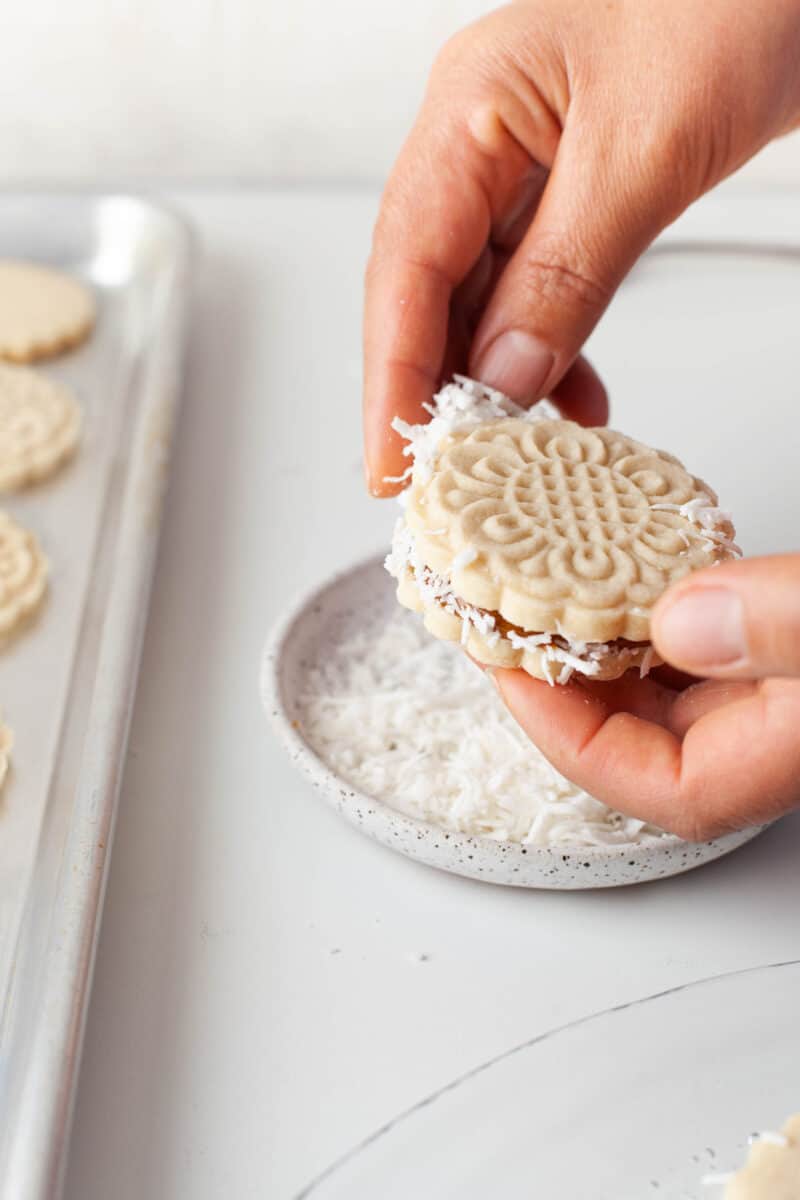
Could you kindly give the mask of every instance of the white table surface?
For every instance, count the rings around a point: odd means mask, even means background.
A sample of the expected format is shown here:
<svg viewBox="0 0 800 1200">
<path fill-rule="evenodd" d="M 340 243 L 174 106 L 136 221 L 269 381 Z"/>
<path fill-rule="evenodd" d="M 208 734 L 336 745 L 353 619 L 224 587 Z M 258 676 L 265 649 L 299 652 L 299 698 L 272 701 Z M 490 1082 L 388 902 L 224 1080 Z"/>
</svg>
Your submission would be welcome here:
<svg viewBox="0 0 800 1200">
<path fill-rule="evenodd" d="M 265 724 L 257 694 L 259 657 L 266 630 L 299 591 L 347 561 L 385 545 L 394 509 L 368 500 L 362 489 L 359 434 L 360 283 L 376 201 L 372 193 L 276 191 L 176 196 L 202 239 L 186 392 L 132 731 L 88 1025 L 66 1193 L 68 1200 L 205 1200 L 289 1197 L 343 1151 L 415 1101 L 483 1060 L 560 1022 L 699 977 L 800 955 L 800 816 L 787 820 L 733 857 L 686 876 L 627 890 L 581 894 L 510 891 L 435 873 L 378 847 L 341 822 L 293 770 Z M 705 468 L 726 496 L 743 473 L 718 404 L 691 411 Z M 799 509 L 792 450 L 777 446 L 775 467 L 785 497 L 774 525 L 765 502 L 747 516 L 758 550 L 787 540 Z M 742 209 L 754 233 L 791 229 L 799 204 L 754 201 Z M 674 429 L 662 442 L 677 450 L 673 418 L 635 409 L 622 388 L 618 423 L 633 433 Z M 598 362 L 623 376 L 625 333 L 612 312 L 596 341 Z M 770 413 L 796 445 L 798 387 L 765 387 Z M 684 229 L 725 228 L 726 206 L 712 200 L 688 218 Z M 744 481 L 735 498 L 751 496 Z"/>
</svg>

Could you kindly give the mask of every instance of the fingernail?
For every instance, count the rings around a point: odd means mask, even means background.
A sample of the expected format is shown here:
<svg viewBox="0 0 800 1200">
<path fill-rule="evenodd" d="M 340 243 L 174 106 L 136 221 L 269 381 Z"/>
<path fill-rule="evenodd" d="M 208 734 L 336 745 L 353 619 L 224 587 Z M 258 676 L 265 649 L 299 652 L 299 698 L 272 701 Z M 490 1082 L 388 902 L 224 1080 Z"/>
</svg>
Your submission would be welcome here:
<svg viewBox="0 0 800 1200">
<path fill-rule="evenodd" d="M 747 657 L 743 603 L 737 593 L 721 588 L 705 588 L 686 592 L 668 606 L 658 621 L 658 645 L 670 659 L 683 664 L 704 667 L 727 665 Z"/>
<path fill-rule="evenodd" d="M 503 392 L 520 402 L 540 397 L 554 366 L 554 354 L 534 336 L 522 330 L 510 330 L 498 336 L 479 359 L 477 375 L 482 382 Z"/>
</svg>

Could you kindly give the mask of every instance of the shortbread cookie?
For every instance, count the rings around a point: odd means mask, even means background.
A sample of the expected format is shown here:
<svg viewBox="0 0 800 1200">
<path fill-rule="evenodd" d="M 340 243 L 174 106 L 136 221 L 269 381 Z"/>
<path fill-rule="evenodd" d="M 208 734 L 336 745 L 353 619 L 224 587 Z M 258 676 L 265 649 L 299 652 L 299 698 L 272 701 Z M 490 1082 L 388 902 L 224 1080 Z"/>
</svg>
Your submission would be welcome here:
<svg viewBox="0 0 800 1200">
<path fill-rule="evenodd" d="M 713 565 L 737 555 L 730 515 L 718 508 L 716 494 L 672 457 L 605 428 L 588 429 L 553 416 L 551 406 L 523 412 L 501 395 L 461 379 L 436 397 L 427 434 L 397 426 L 410 439 L 415 461 L 404 520 L 399 521 L 387 567 L 397 579 L 400 603 L 423 613 L 426 626 L 436 637 L 461 641 L 480 663 L 522 668 L 535 677 L 564 684 L 575 671 L 596 679 L 614 679 L 636 665 L 643 673 L 657 661 L 649 639 L 650 613 L 665 589 L 691 571 Z M 484 419 L 475 421 L 475 404 Z"/>
<path fill-rule="evenodd" d="M 788 1120 L 779 1134 L 763 1135 L 756 1139 L 751 1149 L 747 1164 L 727 1184 L 724 1195 L 726 1200 L 800 1200 L 800 1113 Z"/>
<path fill-rule="evenodd" d="M 0 511 L 0 639 L 4 640 L 37 608 L 45 593 L 48 573 L 47 562 L 35 536 L 15 522 L 7 513 Z"/>
<path fill-rule="evenodd" d="M 64 386 L 28 368 L 0 364 L 0 491 L 12 491 L 41 480 L 52 474 L 74 451 L 79 440 L 81 421 L 80 410 L 70 390 Z"/>
<path fill-rule="evenodd" d="M 95 319 L 95 304 L 93 296 L 83 284 L 60 272 L 34 264 L 0 259 L 0 359 L 22 363 L 52 356 L 79 344 L 90 334 Z"/>
<path fill-rule="evenodd" d="M 11 730 L 0 719 L 0 788 L 2 788 L 4 782 L 8 771 L 10 754 L 13 744 L 13 735 Z"/>
</svg>

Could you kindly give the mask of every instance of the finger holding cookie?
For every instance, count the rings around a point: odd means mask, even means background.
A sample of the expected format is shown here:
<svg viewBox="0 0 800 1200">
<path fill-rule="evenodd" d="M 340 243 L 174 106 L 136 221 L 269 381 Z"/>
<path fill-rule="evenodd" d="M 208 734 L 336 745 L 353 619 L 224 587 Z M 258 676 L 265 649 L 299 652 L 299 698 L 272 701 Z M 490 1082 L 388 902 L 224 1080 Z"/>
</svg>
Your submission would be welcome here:
<svg viewBox="0 0 800 1200">
<path fill-rule="evenodd" d="M 699 572 L 666 593 L 655 608 L 652 619 L 652 638 L 663 657 L 674 665 L 693 674 L 725 679 L 757 679 L 771 677 L 800 678 L 800 554 L 785 554 L 725 564 L 714 571 Z"/>
<path fill-rule="evenodd" d="M 591 426 L 606 421 L 603 385 L 578 355 L 625 275 L 655 236 L 702 194 L 800 121 L 800 10 L 796 0 L 778 0 L 766 8 L 743 0 L 653 0 L 644 6 L 637 0 L 520 0 L 482 18 L 450 40 L 436 60 L 417 121 L 391 173 L 381 204 L 367 273 L 364 318 L 364 425 L 367 477 L 373 495 L 394 495 L 401 485 L 386 481 L 402 473 L 402 442 L 390 428 L 393 417 L 417 423 L 432 392 L 453 373 L 468 373 L 526 405 L 547 395 L 558 399 L 563 414 Z"/>
<path fill-rule="evenodd" d="M 514 717 L 554 766 L 575 783 L 622 810 L 693 841 L 703 841 L 730 831 L 770 821 L 800 805 L 800 678 L 769 678 L 745 681 L 701 681 L 682 691 L 664 686 L 654 677 L 643 680 L 627 677 L 615 685 L 577 681 L 552 689 L 520 671 L 494 670 L 493 679 Z"/>
</svg>

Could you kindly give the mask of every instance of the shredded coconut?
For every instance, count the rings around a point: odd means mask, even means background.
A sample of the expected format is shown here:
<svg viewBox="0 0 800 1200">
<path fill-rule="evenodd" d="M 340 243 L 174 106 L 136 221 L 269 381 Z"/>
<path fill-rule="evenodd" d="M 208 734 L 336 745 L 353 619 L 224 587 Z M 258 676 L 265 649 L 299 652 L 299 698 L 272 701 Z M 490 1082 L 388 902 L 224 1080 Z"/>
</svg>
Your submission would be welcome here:
<svg viewBox="0 0 800 1200">
<path fill-rule="evenodd" d="M 495 629 L 496 621 L 492 615 L 464 601 L 452 592 L 449 581 L 431 570 L 422 560 L 412 531 L 401 517 L 396 524 L 390 553 L 385 560 L 385 568 L 393 577 L 400 579 L 410 569 L 424 605 L 436 603 L 462 621 L 461 643 L 466 645 L 470 627 L 474 627 L 486 640 L 489 645 L 495 645 L 502 635 Z"/>
<path fill-rule="evenodd" d="M 782 1133 L 768 1130 L 755 1133 L 748 1136 L 748 1145 L 768 1144 L 781 1148 L 786 1148 L 790 1146 L 790 1140 Z M 707 1174 L 702 1177 L 701 1182 L 704 1186 L 724 1186 L 735 1178 L 735 1172 L 717 1173 Z"/>
<path fill-rule="evenodd" d="M 615 812 L 559 775 L 519 728 L 483 675 L 453 645 L 430 637 L 412 613 L 392 606 L 387 617 L 385 609 L 339 630 L 308 664 L 297 715 L 304 735 L 323 761 L 354 787 L 408 815 L 433 822 L 445 830 L 539 846 L 590 846 L 638 843 L 663 836 L 657 828 Z"/>
<path fill-rule="evenodd" d="M 389 483 L 404 483 L 410 478 L 413 472 L 413 465 L 409 465 L 400 476 L 384 476 L 384 482 Z"/>
<path fill-rule="evenodd" d="M 414 533 L 401 517 L 395 527 L 391 551 L 385 560 L 386 571 L 399 580 L 410 571 L 424 606 L 435 603 L 461 620 L 461 644 L 466 645 L 473 627 L 486 641 L 489 646 L 494 646 L 505 637 L 516 650 L 538 649 L 542 657 L 542 668 L 549 685 L 566 684 L 576 672 L 589 677 L 597 675 L 601 669 L 601 663 L 617 653 L 609 643 L 590 643 L 570 639 L 559 626 L 558 633 L 519 634 L 514 629 L 502 634 L 496 627 L 496 620 L 493 615 L 468 603 L 453 592 L 449 579 L 433 571 L 422 559 Z M 466 566 L 479 555 L 473 546 L 467 546 L 454 558 L 451 573 Z M 652 647 L 646 655 L 640 669 L 642 678 L 648 673 L 654 661 Z M 559 667 L 558 674 L 552 673 L 555 667 Z M 566 645 L 559 645 L 559 639 Z"/>
<path fill-rule="evenodd" d="M 528 650 L 529 649 L 538 649 L 548 644 L 551 640 L 551 635 L 547 633 L 531 634 L 522 635 L 511 629 L 507 636 L 512 646 L 516 649 Z"/>
<path fill-rule="evenodd" d="M 777 1146 L 781 1148 L 787 1148 L 790 1144 L 789 1139 L 782 1133 L 771 1131 L 764 1131 L 751 1135 L 748 1140 L 750 1145 L 761 1143 L 769 1144 Z"/>
<path fill-rule="evenodd" d="M 552 634 L 546 633 L 527 635 L 521 635 L 510 629 L 506 636 L 513 647 L 517 649 L 538 649 L 543 656 L 543 666 L 549 683 L 566 684 L 575 672 L 588 676 L 595 676 L 600 670 L 600 660 L 615 653 L 607 643 L 590 643 L 573 641 L 561 632 L 557 635 L 568 643 L 568 648 L 560 646 L 554 642 Z M 551 666 L 554 662 L 562 664 L 557 680 L 553 680 Z"/>
<path fill-rule="evenodd" d="M 456 432 L 473 429 L 484 423 L 510 416 L 529 421 L 560 417 L 557 408 L 548 401 L 541 401 L 528 409 L 523 408 L 502 393 L 464 376 L 455 375 L 453 382 L 449 383 L 424 406 L 431 417 L 430 423 L 412 425 L 396 417 L 392 422 L 392 428 L 408 441 L 402 452 L 413 459 L 413 466 L 400 477 L 390 478 L 386 482 L 403 482 L 412 472 L 415 479 L 424 483 L 430 479 L 437 451 L 443 439 Z"/>
<path fill-rule="evenodd" d="M 651 645 L 646 650 L 639 668 L 640 672 L 640 679 L 644 679 L 649 673 L 653 667 L 655 656 L 655 648 Z"/>
<path fill-rule="evenodd" d="M 453 558 L 452 569 L 454 571 L 462 570 L 476 560 L 479 556 L 477 549 L 471 545 L 467 545 Z"/>
<path fill-rule="evenodd" d="M 650 504 L 653 510 L 674 512 L 698 527 L 698 535 L 705 550 L 713 550 L 715 546 L 723 547 L 732 557 L 742 557 L 742 550 L 732 539 L 724 527 L 733 525 L 732 515 L 729 511 L 718 507 L 708 497 L 700 496 L 680 505 L 666 502 Z M 686 533 L 681 531 L 682 537 L 689 545 Z"/>
</svg>

